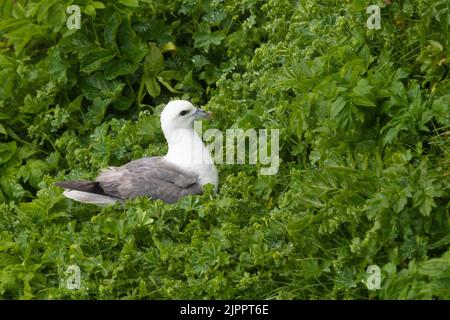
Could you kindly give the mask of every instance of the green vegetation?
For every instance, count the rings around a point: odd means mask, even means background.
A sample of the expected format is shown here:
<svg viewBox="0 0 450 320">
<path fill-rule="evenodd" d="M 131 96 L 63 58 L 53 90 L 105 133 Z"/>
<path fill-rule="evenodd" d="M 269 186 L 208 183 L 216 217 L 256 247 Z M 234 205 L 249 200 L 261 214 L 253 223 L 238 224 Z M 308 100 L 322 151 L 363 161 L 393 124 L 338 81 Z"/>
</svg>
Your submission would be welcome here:
<svg viewBox="0 0 450 320">
<path fill-rule="evenodd" d="M 450 226 L 449 203 L 450 155 L 450 45 L 448 0 L 396 0 L 390 1 L 272 0 L 211 1 L 177 0 L 72 0 L 20 0 L 0 2 L 0 297 L 7 299 L 175 299 L 206 298 L 243 299 L 450 299 Z M 159 111 L 171 98 L 185 98 L 214 112 L 216 118 L 205 128 L 280 128 L 280 171 L 274 176 L 259 176 L 259 165 L 220 165 L 220 193 L 185 198 L 174 206 L 140 197 L 124 206 L 101 208 L 66 200 L 52 182 L 67 179 L 92 179 L 107 165 L 119 165 L 142 156 L 165 154 L 166 146 L 159 125 Z M 365 284 L 368 265 L 379 265 L 382 273 L 381 289 L 370 291 Z M 381 6 L 381 30 L 368 30 L 366 7 L 374 3 Z M 68 30 L 66 9 L 69 4 L 81 6 L 81 30 Z M 81 267 L 81 289 L 69 291 L 66 286 L 68 265 Z"/>
</svg>

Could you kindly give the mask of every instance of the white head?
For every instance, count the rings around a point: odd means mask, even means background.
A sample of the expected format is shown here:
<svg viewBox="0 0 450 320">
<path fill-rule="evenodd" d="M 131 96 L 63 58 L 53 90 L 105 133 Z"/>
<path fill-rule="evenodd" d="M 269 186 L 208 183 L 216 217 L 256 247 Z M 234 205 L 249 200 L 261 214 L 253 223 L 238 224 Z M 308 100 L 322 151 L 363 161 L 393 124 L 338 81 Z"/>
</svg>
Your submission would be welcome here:
<svg viewBox="0 0 450 320">
<path fill-rule="evenodd" d="M 198 109 L 188 101 L 180 100 L 175 100 L 168 103 L 162 112 L 160 118 L 161 126 L 168 144 L 168 151 L 164 159 L 178 167 L 196 174 L 199 178 L 198 182 L 202 185 L 207 183 L 211 183 L 215 185 L 217 190 L 218 180 L 218 176 L 217 171 L 208 149 L 205 146 L 202 140 L 194 130 L 193 125 L 194 120 L 209 118 L 209 114 L 201 109 Z"/>
<path fill-rule="evenodd" d="M 202 119 L 209 118 L 209 114 L 201 109 L 198 109 L 192 104 L 188 101 L 184 100 L 174 100 L 169 102 L 163 110 L 160 117 L 161 125 L 163 131 L 166 138 L 173 132 L 178 129 L 192 129 L 194 120 L 198 119 Z"/>
</svg>

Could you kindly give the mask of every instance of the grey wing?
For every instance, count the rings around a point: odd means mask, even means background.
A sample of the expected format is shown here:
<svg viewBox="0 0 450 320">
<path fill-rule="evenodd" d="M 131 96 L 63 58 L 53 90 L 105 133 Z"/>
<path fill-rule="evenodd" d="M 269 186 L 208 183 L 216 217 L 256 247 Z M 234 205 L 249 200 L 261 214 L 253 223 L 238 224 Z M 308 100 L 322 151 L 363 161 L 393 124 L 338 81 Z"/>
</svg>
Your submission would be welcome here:
<svg viewBox="0 0 450 320">
<path fill-rule="evenodd" d="M 177 201 L 182 197 L 189 194 L 201 194 L 202 190 L 201 185 L 197 183 L 198 177 L 191 173 L 181 171 L 176 167 L 164 161 L 163 157 L 149 157 L 132 161 L 121 167 L 113 167 L 103 171 L 96 180 L 100 185 L 106 194 L 123 199 L 131 199 L 141 195 L 145 195 L 149 196 L 153 199 L 160 199 L 168 203 L 172 203 Z"/>
</svg>

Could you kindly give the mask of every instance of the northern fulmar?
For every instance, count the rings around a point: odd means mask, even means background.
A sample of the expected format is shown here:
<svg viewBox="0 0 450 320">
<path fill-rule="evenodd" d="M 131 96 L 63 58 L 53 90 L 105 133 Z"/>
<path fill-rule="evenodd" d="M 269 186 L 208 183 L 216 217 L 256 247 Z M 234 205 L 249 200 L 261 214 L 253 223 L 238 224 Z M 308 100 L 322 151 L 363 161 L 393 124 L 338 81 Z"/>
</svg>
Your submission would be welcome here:
<svg viewBox="0 0 450 320">
<path fill-rule="evenodd" d="M 104 206 L 118 201 L 122 202 L 128 199 L 132 199 L 138 196 L 148 196 L 154 199 L 160 199 L 167 203 L 177 202 L 182 196 L 201 194 L 203 186 L 210 183 L 214 185 L 214 190 L 217 191 L 218 183 L 218 173 L 211 155 L 201 139 L 193 128 L 194 120 L 209 118 L 209 113 L 197 108 L 188 101 L 182 100 L 175 100 L 169 102 L 162 111 L 160 118 L 161 126 L 168 145 L 168 153 L 164 156 L 146 157 L 132 161 L 120 167 L 110 167 L 102 171 L 95 181 L 64 181 L 58 182 L 54 184 L 66 189 L 63 194 L 67 197 L 80 202 Z"/>
</svg>

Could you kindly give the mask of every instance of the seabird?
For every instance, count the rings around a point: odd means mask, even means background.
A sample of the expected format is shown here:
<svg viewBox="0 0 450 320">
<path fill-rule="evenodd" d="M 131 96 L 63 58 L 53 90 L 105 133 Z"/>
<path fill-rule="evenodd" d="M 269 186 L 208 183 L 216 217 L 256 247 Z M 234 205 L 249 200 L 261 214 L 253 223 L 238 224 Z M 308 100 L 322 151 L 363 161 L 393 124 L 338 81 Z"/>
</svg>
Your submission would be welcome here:
<svg viewBox="0 0 450 320">
<path fill-rule="evenodd" d="M 128 199 L 132 199 L 138 196 L 149 196 L 153 199 L 160 199 L 167 203 L 174 203 L 184 196 L 192 194 L 201 194 L 203 185 L 212 183 L 216 192 L 218 185 L 218 173 L 210 154 L 203 142 L 193 128 L 194 120 L 209 118 L 209 114 L 203 110 L 197 108 L 188 101 L 182 100 L 175 100 L 168 103 L 161 113 L 160 120 L 162 129 L 168 145 L 168 153 L 164 156 L 146 157 L 132 161 L 120 167 L 110 167 L 102 171 L 95 181 L 64 181 L 58 182 L 54 184 L 66 189 L 63 194 L 67 197 L 80 202 L 104 206 L 118 201 L 122 202 Z"/>
</svg>

